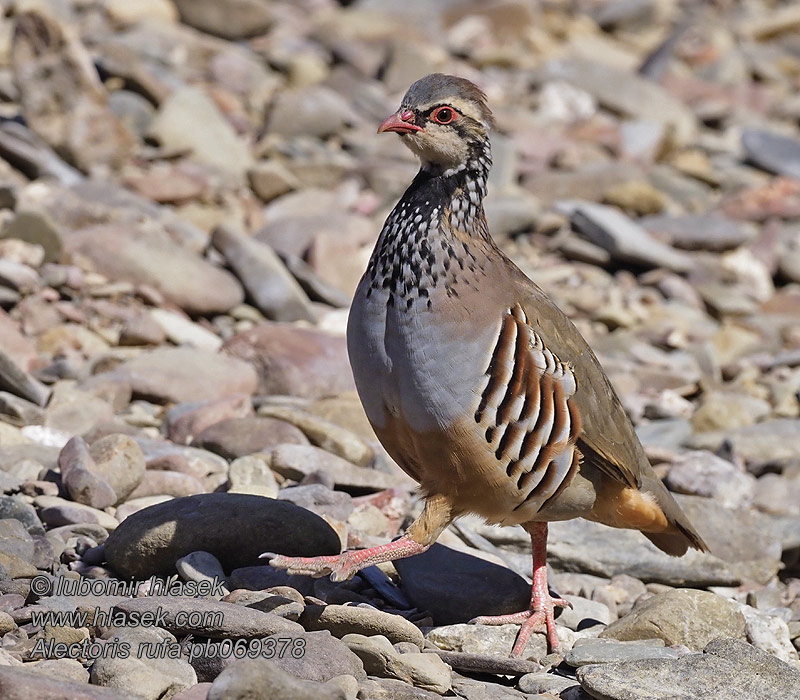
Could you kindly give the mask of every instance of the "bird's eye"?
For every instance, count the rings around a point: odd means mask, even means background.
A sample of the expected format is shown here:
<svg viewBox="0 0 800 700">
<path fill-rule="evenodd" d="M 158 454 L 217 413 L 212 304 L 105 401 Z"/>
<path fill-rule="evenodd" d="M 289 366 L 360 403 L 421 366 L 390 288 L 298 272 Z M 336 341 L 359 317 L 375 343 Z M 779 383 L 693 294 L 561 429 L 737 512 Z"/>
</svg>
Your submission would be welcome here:
<svg viewBox="0 0 800 700">
<path fill-rule="evenodd" d="M 448 107 L 439 107 L 431 115 L 434 121 L 440 124 L 450 124 L 455 120 L 456 114 L 454 110 Z"/>
</svg>

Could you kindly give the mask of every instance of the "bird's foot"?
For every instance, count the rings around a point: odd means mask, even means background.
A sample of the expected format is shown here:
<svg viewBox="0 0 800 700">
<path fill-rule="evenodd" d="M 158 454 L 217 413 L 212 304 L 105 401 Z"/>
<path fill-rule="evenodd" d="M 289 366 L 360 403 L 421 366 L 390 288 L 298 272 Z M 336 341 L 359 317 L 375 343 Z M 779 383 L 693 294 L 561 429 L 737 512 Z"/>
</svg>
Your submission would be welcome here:
<svg viewBox="0 0 800 700">
<path fill-rule="evenodd" d="M 262 554 L 261 558 L 269 559 L 270 566 L 287 570 L 288 574 L 309 575 L 315 578 L 330 574 L 333 581 L 338 582 L 349 579 L 362 569 L 372 565 L 410 556 L 424 552 L 429 548 L 407 537 L 403 536 L 390 543 L 361 550 L 346 551 L 338 555 L 330 555 L 311 557 L 291 557 L 269 553 Z"/>
<path fill-rule="evenodd" d="M 534 596 L 531 609 L 513 614 L 494 616 L 480 616 L 470 620 L 470 624 L 480 624 L 494 626 L 508 624 L 522 624 L 511 653 L 512 657 L 521 657 L 533 632 L 538 630 L 545 632 L 551 652 L 556 653 L 559 647 L 554 611 L 556 607 L 567 607 L 572 608 L 572 604 L 567 600 L 550 596 L 549 592 L 543 595 Z"/>
<path fill-rule="evenodd" d="M 359 569 L 363 567 L 358 558 L 359 551 L 349 551 L 338 555 L 307 557 L 291 557 L 269 553 L 262 554 L 261 558 L 269 559 L 269 564 L 274 567 L 284 569 L 291 575 L 306 575 L 318 578 L 330 574 L 333 581 L 338 582 L 346 580 L 355 575 Z"/>
</svg>

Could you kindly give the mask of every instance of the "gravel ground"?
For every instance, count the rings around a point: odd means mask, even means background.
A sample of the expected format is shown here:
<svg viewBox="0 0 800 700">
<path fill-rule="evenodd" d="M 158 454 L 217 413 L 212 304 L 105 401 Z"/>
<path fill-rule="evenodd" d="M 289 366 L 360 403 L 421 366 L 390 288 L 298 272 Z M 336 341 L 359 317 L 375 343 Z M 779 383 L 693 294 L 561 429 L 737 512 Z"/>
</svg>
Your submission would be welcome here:
<svg viewBox="0 0 800 700">
<path fill-rule="evenodd" d="M 0 630 L 0 697 L 10 700 L 433 699 L 437 697 L 645 700 L 796 698 L 800 676 L 800 4 L 779 1 L 567 0 L 352 0 L 0 0 Z M 530 556 L 525 531 L 461 519 L 423 556 L 367 569 L 346 583 L 288 575 L 259 561 L 262 551 L 310 555 L 385 542 L 400 533 L 419 508 L 413 485 L 375 441 L 354 391 L 343 336 L 348 304 L 384 218 L 417 169 L 399 139 L 374 134 L 412 81 L 435 70 L 466 76 L 485 89 L 497 119 L 487 211 L 491 229 L 504 250 L 573 317 L 607 369 L 660 476 L 680 501 L 713 553 L 667 558 L 639 534 L 578 520 L 551 525 L 549 551 L 552 588 L 575 605 L 557 618 L 563 655 L 548 655 L 543 635 L 534 635 L 522 659 L 509 658 L 517 627 L 477 628 L 468 618 L 525 608 L 529 595 Z"/>
</svg>

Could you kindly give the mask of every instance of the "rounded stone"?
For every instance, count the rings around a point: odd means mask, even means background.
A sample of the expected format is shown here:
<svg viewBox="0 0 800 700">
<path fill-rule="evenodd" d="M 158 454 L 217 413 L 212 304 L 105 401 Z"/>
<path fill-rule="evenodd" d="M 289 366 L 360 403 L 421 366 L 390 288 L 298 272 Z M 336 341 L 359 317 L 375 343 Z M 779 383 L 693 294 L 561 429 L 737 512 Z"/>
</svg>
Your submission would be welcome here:
<svg viewBox="0 0 800 700">
<path fill-rule="evenodd" d="M 408 642 L 421 649 L 425 642 L 422 632 L 412 623 L 402 617 L 371 608 L 341 605 L 307 605 L 299 621 L 307 631 L 328 630 L 335 636 L 340 638 L 352 633 L 361 634 L 366 636 L 383 635 L 393 643 Z"/>
<path fill-rule="evenodd" d="M 228 476 L 229 480 L 228 493 L 247 493 L 274 498 L 278 495 L 279 489 L 276 478 L 270 468 L 268 458 L 263 455 L 248 455 L 234 460 L 230 465 Z"/>
<path fill-rule="evenodd" d="M 113 489 L 118 499 L 117 503 L 124 501 L 127 497 L 140 483 L 145 473 L 145 459 L 142 451 L 138 444 L 129 436 L 121 434 L 112 434 L 98 440 L 92 444 L 89 451 L 94 461 L 94 469 L 89 469 L 100 475 Z"/>
<path fill-rule="evenodd" d="M 695 650 L 700 650 L 711 641 L 720 637 L 745 639 L 745 620 L 735 603 L 711 592 L 691 589 L 675 589 L 653 596 L 634 608 L 629 614 L 610 625 L 601 633 L 601 637 L 625 641 L 641 639 L 662 639 L 668 645 L 681 644 Z"/>
<path fill-rule="evenodd" d="M 128 627 L 117 630 L 109 643 L 128 644 L 132 654 L 103 655 L 96 659 L 91 668 L 91 684 L 121 691 L 135 690 L 136 694 L 146 700 L 159 700 L 164 697 L 169 697 L 196 684 L 197 678 L 194 670 L 185 659 L 161 656 L 158 651 L 177 645 L 176 639 L 165 630 L 155 627 Z"/>
<path fill-rule="evenodd" d="M 284 443 L 307 445 L 309 441 L 300 429 L 288 422 L 272 418 L 247 416 L 224 420 L 207 427 L 193 440 L 193 445 L 206 449 L 222 456 L 227 459 L 234 459 L 267 450 Z"/>
<path fill-rule="evenodd" d="M 105 551 L 108 562 L 120 576 L 140 578 L 175 572 L 175 561 L 198 549 L 210 553 L 218 558 L 226 570 L 259 564 L 259 554 L 268 551 L 294 556 L 310 556 L 339 553 L 340 549 L 339 539 L 334 530 L 320 517 L 293 504 L 248 494 L 210 493 L 178 498 L 143 509 L 125 519 L 106 542 Z"/>
<path fill-rule="evenodd" d="M 250 700 L 256 698 L 268 697 L 274 700 L 341 700 L 345 698 L 354 698 L 358 687 L 356 679 L 349 674 L 340 676 L 324 683 L 319 683 L 298 678 L 293 674 L 282 669 L 270 659 L 249 659 L 236 662 L 226 669 L 215 679 L 208 692 L 207 700 Z M 267 688 L 268 695 L 263 694 Z"/>
<path fill-rule="evenodd" d="M 439 544 L 434 544 L 427 552 L 393 562 L 400 576 L 403 591 L 418 609 L 430 611 L 436 625 L 463 623 L 477 616 L 510 614 L 526 609 L 530 601 L 530 585 L 520 576 L 509 569 Z"/>
<path fill-rule="evenodd" d="M 55 222 L 46 214 L 42 212 L 27 210 L 17 211 L 15 216 L 7 222 L 0 233 L 0 237 L 19 239 L 31 243 L 41 245 L 45 253 L 44 262 L 58 262 L 62 256 L 63 245 L 60 232 Z"/>
</svg>

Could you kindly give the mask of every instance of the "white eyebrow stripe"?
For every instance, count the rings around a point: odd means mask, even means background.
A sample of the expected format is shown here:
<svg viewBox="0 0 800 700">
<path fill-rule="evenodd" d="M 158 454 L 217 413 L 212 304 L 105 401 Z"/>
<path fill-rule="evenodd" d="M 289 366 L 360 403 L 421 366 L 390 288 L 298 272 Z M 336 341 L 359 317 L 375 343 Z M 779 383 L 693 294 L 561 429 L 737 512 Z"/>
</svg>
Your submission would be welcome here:
<svg viewBox="0 0 800 700">
<path fill-rule="evenodd" d="M 456 96 L 451 97 L 446 100 L 438 100 L 426 103 L 426 104 L 413 107 L 417 112 L 424 113 L 437 107 L 443 106 L 447 106 L 452 108 L 462 115 L 480 122 L 483 122 L 483 115 L 475 109 L 475 104 L 471 101 L 462 99 Z"/>
</svg>

